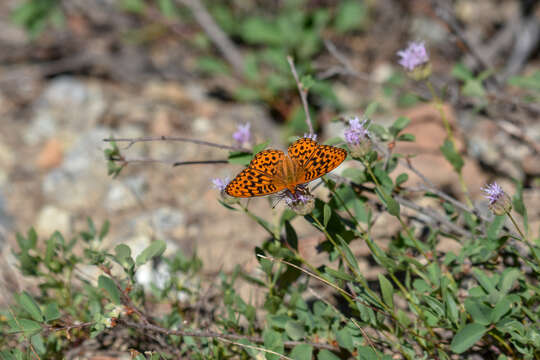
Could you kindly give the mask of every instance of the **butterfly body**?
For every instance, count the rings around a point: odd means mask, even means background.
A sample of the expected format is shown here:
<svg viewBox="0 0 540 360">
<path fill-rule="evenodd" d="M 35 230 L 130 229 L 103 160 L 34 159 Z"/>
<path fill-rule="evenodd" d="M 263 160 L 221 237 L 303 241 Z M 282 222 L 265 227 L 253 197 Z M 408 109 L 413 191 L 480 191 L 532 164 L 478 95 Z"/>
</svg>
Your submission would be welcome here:
<svg viewBox="0 0 540 360">
<path fill-rule="evenodd" d="M 309 138 L 301 138 L 290 146 L 287 154 L 279 150 L 268 149 L 257 153 L 246 169 L 239 173 L 226 187 L 225 191 L 228 195 L 236 197 L 252 197 L 272 194 L 286 189 L 295 195 L 298 186 L 318 178 L 329 172 L 341 164 L 345 159 L 347 154 L 344 149 L 326 145 L 321 145 Z"/>
</svg>

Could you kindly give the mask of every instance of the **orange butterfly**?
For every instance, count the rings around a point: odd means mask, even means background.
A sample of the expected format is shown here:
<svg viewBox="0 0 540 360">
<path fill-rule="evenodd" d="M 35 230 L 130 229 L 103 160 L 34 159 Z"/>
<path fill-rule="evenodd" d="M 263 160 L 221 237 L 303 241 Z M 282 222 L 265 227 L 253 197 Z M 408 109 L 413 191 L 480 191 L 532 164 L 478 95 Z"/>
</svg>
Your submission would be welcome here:
<svg viewBox="0 0 540 360">
<path fill-rule="evenodd" d="M 287 156 L 283 151 L 270 149 L 257 153 L 246 169 L 241 172 L 226 186 L 225 191 L 228 195 L 235 197 L 252 197 L 272 194 L 287 189 L 294 195 L 298 190 L 298 186 L 316 179 L 333 170 L 343 162 L 347 155 L 346 150 L 328 145 L 321 145 L 307 137 L 298 140 L 288 147 Z"/>
</svg>

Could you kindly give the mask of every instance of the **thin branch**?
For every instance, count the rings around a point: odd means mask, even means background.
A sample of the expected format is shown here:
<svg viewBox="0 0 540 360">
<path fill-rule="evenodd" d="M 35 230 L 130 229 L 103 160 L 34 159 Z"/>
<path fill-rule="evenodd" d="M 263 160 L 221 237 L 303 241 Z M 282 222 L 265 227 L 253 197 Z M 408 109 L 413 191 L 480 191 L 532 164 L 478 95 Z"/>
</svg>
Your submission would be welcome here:
<svg viewBox="0 0 540 360">
<path fill-rule="evenodd" d="M 174 166 L 190 165 L 203 164 L 227 164 L 228 162 L 228 160 L 206 160 L 202 161 L 191 161 L 177 162 L 172 165 Z"/>
<path fill-rule="evenodd" d="M 239 76 L 243 76 L 245 66 L 243 57 L 234 44 L 216 23 L 205 7 L 199 0 L 176 0 L 176 2 L 184 5 L 192 11 L 194 17 L 213 43 L 219 50 L 235 71 Z"/>
<path fill-rule="evenodd" d="M 293 58 L 291 56 L 287 56 L 287 60 L 289 64 L 292 73 L 296 82 L 301 99 L 306 116 L 306 123 L 308 127 L 310 134 L 314 134 L 314 131 L 308 105 L 307 98 L 307 94 L 308 90 L 303 85 L 299 78 L 295 67 Z"/>
<path fill-rule="evenodd" d="M 247 152 L 248 153 L 252 151 L 250 149 L 246 149 L 242 147 L 219 144 L 211 142 L 195 139 L 186 138 L 182 137 L 162 136 L 146 136 L 148 137 L 130 138 L 107 138 L 102 141 L 109 142 L 126 142 L 130 143 L 126 147 L 126 149 L 130 147 L 134 144 L 138 142 L 166 141 L 173 141 L 186 142 L 213 147 L 235 151 Z"/>
<path fill-rule="evenodd" d="M 210 331 L 200 331 L 194 330 L 190 331 L 186 330 L 179 330 L 167 329 L 156 325 L 137 323 L 123 319 L 119 319 L 120 322 L 131 328 L 133 328 L 148 331 L 153 331 L 167 335 L 214 338 L 230 340 L 247 340 L 254 343 L 264 343 L 264 339 L 259 337 L 228 333 L 221 333 Z M 327 344 L 309 342 L 293 341 L 286 341 L 282 344 L 289 349 L 297 345 L 304 344 L 310 345 L 319 349 L 325 349 L 333 351 L 337 351 L 341 350 L 337 347 Z"/>
</svg>

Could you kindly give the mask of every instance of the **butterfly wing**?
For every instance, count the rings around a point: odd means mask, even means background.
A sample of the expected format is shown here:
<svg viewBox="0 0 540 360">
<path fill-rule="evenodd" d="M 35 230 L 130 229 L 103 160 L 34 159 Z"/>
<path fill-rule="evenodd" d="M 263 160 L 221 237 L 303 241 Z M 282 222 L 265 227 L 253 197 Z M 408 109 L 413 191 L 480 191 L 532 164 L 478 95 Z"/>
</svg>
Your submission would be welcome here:
<svg viewBox="0 0 540 360">
<path fill-rule="evenodd" d="M 331 171 L 341 164 L 345 159 L 347 155 L 346 150 L 332 146 L 319 144 L 315 141 L 308 138 L 304 138 L 298 140 L 289 147 L 288 152 L 290 157 L 302 167 L 303 171 L 299 172 L 300 176 L 297 183 L 305 183 L 316 179 Z"/>
<path fill-rule="evenodd" d="M 235 197 L 250 197 L 261 196 L 271 194 L 285 189 L 285 185 L 281 181 L 276 181 L 276 177 L 280 164 L 282 164 L 285 156 L 282 151 L 269 149 L 262 151 L 256 154 L 246 169 L 240 172 L 225 188 L 225 192 L 229 195 Z"/>
</svg>

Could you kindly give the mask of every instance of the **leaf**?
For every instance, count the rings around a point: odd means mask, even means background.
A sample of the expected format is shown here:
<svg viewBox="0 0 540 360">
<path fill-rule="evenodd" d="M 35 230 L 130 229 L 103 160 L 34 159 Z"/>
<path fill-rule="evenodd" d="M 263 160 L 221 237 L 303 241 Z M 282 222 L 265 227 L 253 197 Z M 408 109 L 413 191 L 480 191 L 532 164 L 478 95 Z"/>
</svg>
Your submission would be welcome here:
<svg viewBox="0 0 540 360">
<path fill-rule="evenodd" d="M 42 322 L 43 320 L 43 315 L 39 307 L 32 297 L 26 292 L 22 292 L 17 298 L 17 302 L 35 321 Z"/>
<path fill-rule="evenodd" d="M 400 207 L 399 203 L 395 200 L 383 190 L 384 191 L 380 191 L 377 187 L 376 192 L 377 194 L 381 200 L 387 208 L 388 212 L 392 215 L 398 217 L 400 216 Z"/>
<path fill-rule="evenodd" d="M 281 45 L 284 40 L 283 34 L 276 28 L 275 23 L 266 20 L 260 17 L 252 16 L 247 19 L 242 25 L 242 29 L 240 33 L 245 41 L 252 44 L 273 45 Z"/>
<path fill-rule="evenodd" d="M 368 18 L 368 9 L 364 3 L 356 0 L 348 0 L 341 2 L 336 15 L 335 24 L 336 29 L 342 33 L 360 28 L 365 24 Z"/>
<path fill-rule="evenodd" d="M 462 157 L 457 152 L 454 147 L 453 143 L 448 139 L 446 139 L 444 143 L 440 148 L 441 151 L 445 157 L 450 163 L 453 167 L 456 172 L 460 173 L 464 165 L 464 162 Z"/>
<path fill-rule="evenodd" d="M 408 174 L 406 173 L 402 173 L 395 179 L 396 186 L 399 186 L 404 183 L 408 180 Z"/>
<path fill-rule="evenodd" d="M 359 272 L 360 270 L 357 259 L 355 257 L 347 243 L 340 234 L 335 234 L 338 239 L 340 243 L 342 249 L 345 255 L 346 259 L 349 264 L 353 266 L 356 271 Z"/>
<path fill-rule="evenodd" d="M 501 276 L 498 287 L 502 294 L 507 294 L 512 289 L 513 285 L 518 278 L 519 280 L 522 276 L 521 272 L 518 269 L 514 268 L 509 268 L 504 270 Z"/>
<path fill-rule="evenodd" d="M 230 152 L 229 155 L 228 160 L 230 164 L 237 164 L 241 165 L 246 166 L 249 164 L 253 157 L 254 156 L 250 153 L 234 151 L 235 152 Z"/>
<path fill-rule="evenodd" d="M 102 275 L 100 275 L 98 279 L 98 287 L 106 291 L 109 295 L 113 302 L 117 304 L 121 304 L 121 299 L 119 290 L 116 286 L 112 279 L 106 276 Z"/>
<path fill-rule="evenodd" d="M 257 154 L 259 152 L 263 150 L 269 145 L 270 141 L 266 141 L 262 143 L 260 143 L 254 146 L 252 152 L 253 154 Z"/>
<path fill-rule="evenodd" d="M 399 133 L 400 132 L 409 125 L 411 120 L 407 117 L 401 116 L 390 126 L 389 131 L 395 138 Z"/>
<path fill-rule="evenodd" d="M 502 316 L 509 312 L 511 310 L 512 304 L 511 300 L 507 297 L 503 297 L 496 305 L 491 312 L 491 316 L 490 317 L 491 323 L 496 323 L 500 320 Z"/>
<path fill-rule="evenodd" d="M 290 358 L 297 360 L 312 360 L 313 348 L 311 345 L 305 344 L 299 344 L 294 347 L 289 355 Z"/>
<path fill-rule="evenodd" d="M 36 333 L 42 330 L 41 324 L 40 323 L 33 320 L 23 318 L 19 318 L 16 322 L 14 321 L 10 321 L 10 325 L 11 327 L 8 331 L 8 333 L 23 332 L 27 335 L 27 336 L 31 334 Z"/>
<path fill-rule="evenodd" d="M 327 203 L 325 203 L 323 209 L 323 222 L 325 229 L 327 226 L 329 221 L 332 214 L 332 211 L 330 207 Z"/>
<path fill-rule="evenodd" d="M 351 352 L 354 350 L 353 339 L 353 338 L 350 332 L 347 328 L 343 328 L 336 333 L 336 339 L 340 347 L 344 348 Z"/>
<path fill-rule="evenodd" d="M 298 238 L 295 230 L 292 226 L 289 221 L 285 221 L 285 230 L 286 240 L 289 245 L 290 246 L 297 251 L 298 247 Z"/>
<path fill-rule="evenodd" d="M 405 134 L 400 134 L 396 139 L 397 141 L 410 142 L 414 142 L 416 139 L 415 135 L 408 133 L 403 133 Z"/>
<path fill-rule="evenodd" d="M 151 259 L 155 257 L 160 256 L 166 249 L 166 245 L 165 241 L 161 240 L 157 240 L 152 242 L 149 246 L 138 255 L 135 262 L 136 262 L 137 267 L 147 262 Z"/>
<path fill-rule="evenodd" d="M 382 296 L 385 303 L 387 305 L 392 309 L 394 308 L 393 298 L 393 294 L 394 290 L 391 282 L 382 274 L 378 274 L 379 283 L 381 288 Z"/>
<path fill-rule="evenodd" d="M 482 303 L 479 299 L 470 298 L 465 300 L 465 308 L 471 317 L 474 322 L 481 325 L 487 325 L 491 324 L 491 312 L 492 312 L 490 307 Z"/>
<path fill-rule="evenodd" d="M 297 321 L 293 320 L 288 320 L 285 326 L 285 331 L 289 337 L 290 338 L 296 341 L 304 338 L 305 334 L 305 332 L 304 325 Z"/>
<path fill-rule="evenodd" d="M 317 357 L 318 360 L 340 360 L 340 358 L 333 353 L 328 350 L 324 349 L 320 351 Z"/>
<path fill-rule="evenodd" d="M 364 112 L 364 116 L 367 118 L 369 118 L 375 113 L 379 106 L 379 103 L 375 101 L 373 101 L 369 103 Z"/>
<path fill-rule="evenodd" d="M 488 329 L 484 326 L 476 323 L 472 323 L 465 326 L 458 331 L 452 340 L 450 347 L 453 352 L 459 354 L 464 352 L 472 346 L 479 340 L 480 340 Z"/>
<path fill-rule="evenodd" d="M 522 216 L 523 220 L 523 226 L 526 230 L 526 232 L 529 227 L 528 222 L 527 208 L 525 206 L 523 199 L 523 184 L 520 182 L 516 182 L 516 191 L 512 199 L 513 208 L 514 208 L 516 212 Z"/>
<path fill-rule="evenodd" d="M 280 333 L 270 329 L 266 329 L 263 333 L 264 346 L 268 349 L 276 352 L 282 354 L 284 353 L 284 347 L 282 338 Z M 271 360 L 278 360 L 280 357 L 277 355 L 266 353 L 266 359 Z"/>
<path fill-rule="evenodd" d="M 45 308 L 44 313 L 45 321 L 47 322 L 58 319 L 61 315 L 59 309 L 58 304 L 53 302 L 54 303 L 48 303 L 46 307 Z"/>
</svg>

